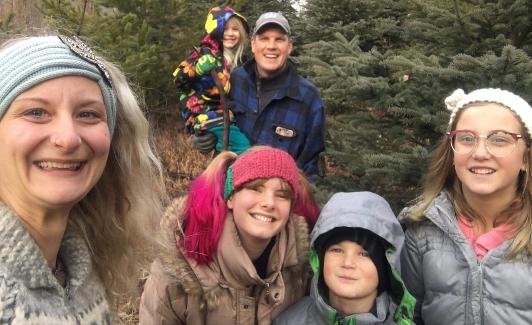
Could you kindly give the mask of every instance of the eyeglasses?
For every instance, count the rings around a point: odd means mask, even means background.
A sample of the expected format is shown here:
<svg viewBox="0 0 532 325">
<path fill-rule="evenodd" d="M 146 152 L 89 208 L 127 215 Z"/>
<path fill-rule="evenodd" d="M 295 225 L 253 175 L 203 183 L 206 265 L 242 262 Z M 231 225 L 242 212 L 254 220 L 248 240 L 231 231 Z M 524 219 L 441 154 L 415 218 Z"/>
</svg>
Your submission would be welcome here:
<svg viewBox="0 0 532 325">
<path fill-rule="evenodd" d="M 485 138 L 485 146 L 488 152 L 492 155 L 499 158 L 504 157 L 510 154 L 515 150 L 517 141 L 524 138 L 522 135 L 501 130 L 496 130 L 491 132 L 486 136 L 480 136 L 469 130 L 455 130 L 447 133 L 451 140 L 450 144 L 453 151 L 458 154 L 471 154 L 476 149 L 481 138 Z"/>
</svg>

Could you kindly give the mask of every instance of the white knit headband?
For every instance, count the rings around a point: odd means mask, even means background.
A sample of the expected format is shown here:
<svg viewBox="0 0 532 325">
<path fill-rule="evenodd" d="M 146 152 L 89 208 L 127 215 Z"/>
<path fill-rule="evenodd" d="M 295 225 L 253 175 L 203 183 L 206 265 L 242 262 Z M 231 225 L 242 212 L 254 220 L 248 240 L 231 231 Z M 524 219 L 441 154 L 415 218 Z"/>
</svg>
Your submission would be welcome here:
<svg viewBox="0 0 532 325">
<path fill-rule="evenodd" d="M 462 89 L 458 89 L 445 99 L 445 103 L 448 110 L 452 111 L 448 126 L 450 128 L 457 113 L 463 108 L 469 104 L 477 102 L 487 102 L 501 104 L 514 112 L 521 120 L 524 124 L 529 136 L 532 136 L 532 108 L 524 99 L 506 90 L 495 88 L 484 88 L 475 90 L 466 95 Z"/>
</svg>

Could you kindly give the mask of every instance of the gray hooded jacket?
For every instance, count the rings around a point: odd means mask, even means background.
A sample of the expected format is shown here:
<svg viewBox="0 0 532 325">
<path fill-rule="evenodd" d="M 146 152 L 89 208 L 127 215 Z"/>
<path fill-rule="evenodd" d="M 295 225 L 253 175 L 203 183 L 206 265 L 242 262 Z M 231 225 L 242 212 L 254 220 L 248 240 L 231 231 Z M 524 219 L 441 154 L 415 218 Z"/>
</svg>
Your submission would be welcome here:
<svg viewBox="0 0 532 325">
<path fill-rule="evenodd" d="M 352 193 L 338 193 L 333 196 L 324 207 L 316 224 L 311 234 L 311 264 L 314 270 L 319 269 L 319 259 L 315 249 L 315 244 L 318 237 L 338 227 L 364 228 L 376 234 L 389 243 L 390 247 L 386 251 L 386 257 L 393 273 L 389 275 L 392 280 L 392 295 L 385 291 L 376 298 L 376 316 L 371 313 L 344 316 L 332 307 L 328 305 L 327 300 L 322 297 L 318 288 L 318 273 L 314 274 L 311 286 L 311 297 L 305 297 L 284 312 L 273 322 L 278 325 L 289 324 L 350 324 L 354 325 L 385 324 L 399 324 L 403 325 L 412 324 L 413 312 L 415 301 L 405 288 L 399 274 L 396 270 L 400 270 L 399 259 L 400 253 L 404 240 L 404 233 L 388 203 L 382 197 L 370 192 L 356 192 Z"/>
<path fill-rule="evenodd" d="M 515 260 L 507 260 L 505 256 L 511 245 L 511 239 L 505 241 L 498 247 L 488 252 L 482 261 L 478 261 L 475 252 L 459 228 L 452 203 L 448 195 L 443 191 L 431 204 L 425 212 L 426 220 L 419 223 L 410 225 L 406 233 L 405 247 L 402 253 L 402 273 L 408 288 L 418 300 L 415 316 L 416 323 L 429 325 L 447 324 L 451 325 L 472 324 L 494 325 L 505 324 L 532 324 L 532 261 L 521 255 Z"/>
</svg>

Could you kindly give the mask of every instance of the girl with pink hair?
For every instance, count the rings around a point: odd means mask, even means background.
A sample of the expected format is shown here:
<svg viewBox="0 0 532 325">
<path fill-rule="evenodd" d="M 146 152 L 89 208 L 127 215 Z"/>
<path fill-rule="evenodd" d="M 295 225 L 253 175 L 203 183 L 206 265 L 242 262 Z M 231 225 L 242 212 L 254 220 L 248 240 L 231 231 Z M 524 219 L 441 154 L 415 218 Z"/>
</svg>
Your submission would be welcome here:
<svg viewBox="0 0 532 325">
<path fill-rule="evenodd" d="M 167 212 L 165 227 L 167 235 L 166 249 L 152 265 L 151 273 L 145 284 L 140 309 L 140 324 L 270 324 L 273 318 L 304 295 L 309 277 L 308 256 L 309 227 L 313 226 L 319 213 L 319 209 L 310 191 L 309 184 L 290 155 L 282 150 L 266 147 L 253 147 L 239 156 L 231 152 L 223 152 L 214 159 L 204 172 L 193 181 L 185 201 L 177 200 Z"/>
</svg>

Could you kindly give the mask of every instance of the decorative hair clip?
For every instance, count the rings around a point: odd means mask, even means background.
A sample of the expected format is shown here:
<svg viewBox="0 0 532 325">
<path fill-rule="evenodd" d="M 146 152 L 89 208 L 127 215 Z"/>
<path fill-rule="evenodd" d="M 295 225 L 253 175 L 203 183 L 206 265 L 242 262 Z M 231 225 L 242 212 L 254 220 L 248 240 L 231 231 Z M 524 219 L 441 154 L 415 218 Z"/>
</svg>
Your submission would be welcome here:
<svg viewBox="0 0 532 325">
<path fill-rule="evenodd" d="M 461 88 L 457 89 L 450 95 L 445 99 L 445 103 L 448 110 L 453 111 L 456 107 L 459 102 L 464 98 L 466 94 Z"/>
<path fill-rule="evenodd" d="M 74 36 L 70 37 L 62 35 L 58 35 L 58 38 L 66 45 L 76 54 L 83 59 L 97 66 L 97 67 L 103 75 L 107 82 L 112 88 L 112 84 L 109 72 L 103 64 L 94 53 L 92 49 L 78 37 Z"/>
</svg>

